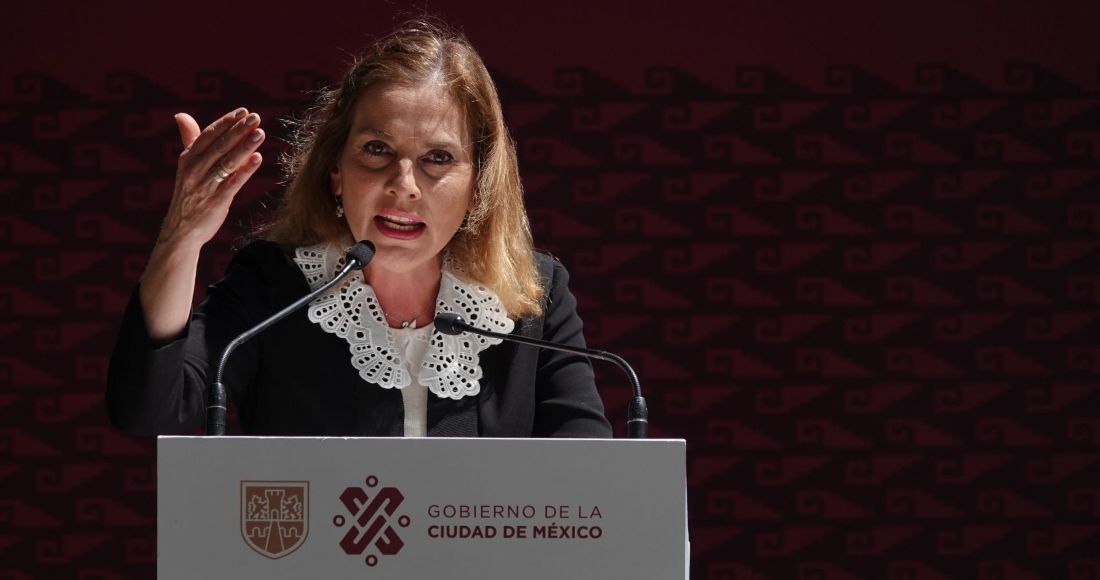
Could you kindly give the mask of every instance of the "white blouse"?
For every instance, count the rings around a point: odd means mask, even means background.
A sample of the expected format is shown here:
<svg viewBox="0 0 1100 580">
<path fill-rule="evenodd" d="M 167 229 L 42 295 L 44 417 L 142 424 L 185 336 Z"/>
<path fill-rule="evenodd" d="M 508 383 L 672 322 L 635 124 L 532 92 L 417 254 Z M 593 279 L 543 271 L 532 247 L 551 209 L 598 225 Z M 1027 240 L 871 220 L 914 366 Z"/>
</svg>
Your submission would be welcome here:
<svg viewBox="0 0 1100 580">
<path fill-rule="evenodd" d="M 419 381 L 419 371 L 426 355 L 432 331 L 431 326 L 421 328 L 412 328 L 390 329 L 395 339 L 395 347 L 399 353 L 403 354 L 412 380 L 409 385 L 401 389 L 405 409 L 404 432 L 405 437 L 423 437 L 427 435 L 427 409 L 428 387 Z"/>
<path fill-rule="evenodd" d="M 405 411 L 405 437 L 425 436 L 427 431 L 427 397 L 429 392 L 441 397 L 456 399 L 479 394 L 482 371 L 479 364 L 479 352 L 501 341 L 467 333 L 456 336 L 445 335 L 434 331 L 433 327 L 393 329 L 388 326 L 372 287 L 365 282 L 361 271 L 355 271 L 340 284 L 311 302 L 307 312 L 309 319 L 324 330 L 348 341 L 352 364 L 363 380 L 383 388 L 402 389 Z M 488 289 L 460 278 L 461 272 L 445 262 L 435 312 L 455 312 L 475 327 L 506 334 L 513 330 L 514 322 L 507 315 L 498 297 Z M 346 254 L 326 244 L 297 249 L 294 259 L 312 289 L 322 286 L 343 268 Z"/>
</svg>

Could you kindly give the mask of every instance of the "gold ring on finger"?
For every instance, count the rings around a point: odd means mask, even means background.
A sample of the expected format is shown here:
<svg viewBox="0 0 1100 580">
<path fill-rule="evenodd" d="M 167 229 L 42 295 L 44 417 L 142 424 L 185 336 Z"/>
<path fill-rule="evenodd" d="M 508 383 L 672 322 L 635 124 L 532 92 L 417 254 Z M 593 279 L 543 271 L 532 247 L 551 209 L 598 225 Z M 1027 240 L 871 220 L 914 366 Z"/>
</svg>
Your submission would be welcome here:
<svg viewBox="0 0 1100 580">
<path fill-rule="evenodd" d="M 214 166 L 211 172 L 211 174 L 217 183 L 221 183 L 231 175 L 231 173 L 225 170 L 225 168 L 219 163 Z"/>
</svg>

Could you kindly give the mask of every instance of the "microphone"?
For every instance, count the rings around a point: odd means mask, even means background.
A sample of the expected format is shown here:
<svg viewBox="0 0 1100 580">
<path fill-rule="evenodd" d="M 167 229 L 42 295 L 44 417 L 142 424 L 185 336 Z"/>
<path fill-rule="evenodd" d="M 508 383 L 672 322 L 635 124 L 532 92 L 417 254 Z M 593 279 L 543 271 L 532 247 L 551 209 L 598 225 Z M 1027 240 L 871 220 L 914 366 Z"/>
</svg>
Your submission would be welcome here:
<svg viewBox="0 0 1100 580">
<path fill-rule="evenodd" d="M 220 436 L 225 434 L 226 408 L 227 401 L 226 391 L 222 382 L 222 374 L 230 354 L 240 345 L 270 326 L 332 288 L 353 271 L 360 270 L 370 263 L 375 254 L 375 246 L 368 239 L 351 246 L 346 255 L 345 266 L 333 279 L 240 335 L 228 344 L 223 351 L 217 368 L 215 381 L 209 386 L 206 428 L 206 436 Z"/>
<path fill-rule="evenodd" d="M 460 315 L 448 312 L 436 314 L 434 322 L 436 329 L 443 334 L 456 335 L 466 332 L 510 342 L 519 343 L 542 348 L 577 354 L 592 358 L 613 362 L 625 371 L 632 386 L 633 396 L 628 408 L 627 437 L 633 439 L 647 439 L 648 413 L 647 404 L 641 393 L 640 383 L 635 372 L 626 361 L 617 355 L 604 351 L 568 346 L 522 336 L 502 334 L 478 328 L 466 323 Z"/>
</svg>

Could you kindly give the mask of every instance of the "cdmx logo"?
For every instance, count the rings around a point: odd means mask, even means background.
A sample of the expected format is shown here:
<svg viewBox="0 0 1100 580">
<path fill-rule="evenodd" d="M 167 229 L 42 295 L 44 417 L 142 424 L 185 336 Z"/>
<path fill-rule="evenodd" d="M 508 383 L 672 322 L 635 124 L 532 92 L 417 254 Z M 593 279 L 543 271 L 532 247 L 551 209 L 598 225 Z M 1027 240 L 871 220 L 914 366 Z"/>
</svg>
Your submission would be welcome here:
<svg viewBox="0 0 1100 580">
<path fill-rule="evenodd" d="M 297 550 L 305 542 L 309 529 L 309 481 L 241 481 L 241 498 L 240 503 L 241 523 L 240 527 L 242 536 L 249 547 L 261 555 L 273 559 L 279 559 Z"/>
<path fill-rule="evenodd" d="M 396 487 L 384 487 L 375 491 L 379 483 L 378 478 L 372 475 L 365 479 L 366 487 L 349 487 L 339 496 L 349 515 L 338 514 L 333 519 L 334 525 L 338 527 L 350 526 L 340 542 L 340 546 L 347 555 L 360 556 L 373 545 L 379 555 L 389 556 L 396 555 L 404 545 L 393 525 L 393 516 L 404 500 L 403 494 Z M 401 515 L 396 520 L 396 524 L 402 528 L 408 527 L 411 521 L 407 515 Z M 364 558 L 367 565 L 372 567 L 378 564 L 378 555 L 371 553 Z"/>
</svg>

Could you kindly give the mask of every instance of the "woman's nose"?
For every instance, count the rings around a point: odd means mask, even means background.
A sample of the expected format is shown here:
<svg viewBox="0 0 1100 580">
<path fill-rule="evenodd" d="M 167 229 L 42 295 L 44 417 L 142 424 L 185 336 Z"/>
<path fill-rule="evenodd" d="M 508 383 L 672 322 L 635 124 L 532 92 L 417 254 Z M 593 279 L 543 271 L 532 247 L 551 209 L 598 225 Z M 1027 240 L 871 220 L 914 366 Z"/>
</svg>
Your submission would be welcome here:
<svg viewBox="0 0 1100 580">
<path fill-rule="evenodd" d="M 415 179 L 414 170 L 415 166 L 412 159 L 399 159 L 395 165 L 396 169 L 391 181 L 391 192 L 400 197 L 419 198 L 420 192 Z"/>
</svg>

